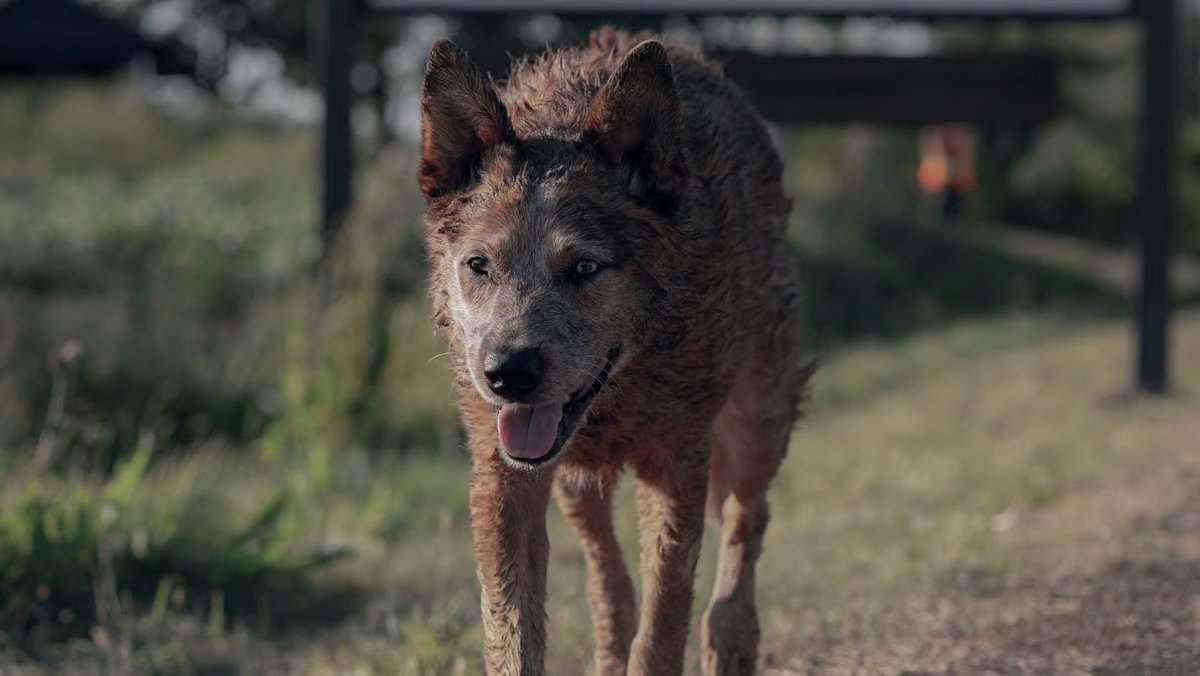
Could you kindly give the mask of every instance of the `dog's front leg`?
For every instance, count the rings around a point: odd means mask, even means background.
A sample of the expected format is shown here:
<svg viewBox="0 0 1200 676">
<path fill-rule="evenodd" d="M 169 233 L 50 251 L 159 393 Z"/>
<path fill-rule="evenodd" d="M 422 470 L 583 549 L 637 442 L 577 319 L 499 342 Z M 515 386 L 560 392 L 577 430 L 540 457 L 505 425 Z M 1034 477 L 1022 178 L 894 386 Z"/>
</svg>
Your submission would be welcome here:
<svg viewBox="0 0 1200 676">
<path fill-rule="evenodd" d="M 682 674 L 692 606 L 695 571 L 702 540 L 709 465 L 709 443 L 706 439 L 681 448 L 654 449 L 645 462 L 634 466 L 638 476 L 638 505 L 641 555 L 642 597 L 639 628 L 632 648 L 628 674 L 640 676 L 670 676 Z"/>
<path fill-rule="evenodd" d="M 580 538 L 587 566 L 587 594 L 592 616 L 595 642 L 594 668 L 596 676 L 625 676 L 630 647 L 636 627 L 636 604 L 634 587 L 627 571 L 622 553 L 613 528 L 612 499 L 615 477 L 584 483 L 566 481 L 559 477 L 556 493 L 561 510 Z"/>
<path fill-rule="evenodd" d="M 487 674 L 498 676 L 531 676 L 543 674 L 546 633 L 545 597 L 548 544 L 546 517 L 552 481 L 551 471 L 532 472 L 511 469 L 493 452 L 476 454 L 471 484 L 470 503 L 478 576 L 482 589 L 482 619 L 485 638 L 484 659 Z"/>
</svg>

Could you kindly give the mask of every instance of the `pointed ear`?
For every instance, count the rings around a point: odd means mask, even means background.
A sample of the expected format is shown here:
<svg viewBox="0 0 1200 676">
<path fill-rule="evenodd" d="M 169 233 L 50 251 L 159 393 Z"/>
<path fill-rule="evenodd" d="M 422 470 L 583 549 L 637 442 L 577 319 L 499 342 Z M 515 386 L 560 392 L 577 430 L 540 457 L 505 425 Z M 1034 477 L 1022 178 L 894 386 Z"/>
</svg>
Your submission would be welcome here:
<svg viewBox="0 0 1200 676">
<path fill-rule="evenodd" d="M 425 77 L 422 102 L 422 160 L 418 175 L 420 187 L 427 201 L 469 185 L 485 153 L 498 144 L 512 139 L 511 125 L 506 111 L 493 88 L 463 50 L 448 40 L 442 39 L 434 43 L 430 51 Z"/>
<path fill-rule="evenodd" d="M 658 41 L 648 40 L 639 44 L 628 53 L 597 96 L 587 120 L 588 134 L 601 152 L 620 172 L 631 197 L 647 199 L 652 204 L 672 210 L 687 184 L 687 170 L 680 150 L 681 124 L 680 104 L 673 71 L 666 49 Z"/>
</svg>

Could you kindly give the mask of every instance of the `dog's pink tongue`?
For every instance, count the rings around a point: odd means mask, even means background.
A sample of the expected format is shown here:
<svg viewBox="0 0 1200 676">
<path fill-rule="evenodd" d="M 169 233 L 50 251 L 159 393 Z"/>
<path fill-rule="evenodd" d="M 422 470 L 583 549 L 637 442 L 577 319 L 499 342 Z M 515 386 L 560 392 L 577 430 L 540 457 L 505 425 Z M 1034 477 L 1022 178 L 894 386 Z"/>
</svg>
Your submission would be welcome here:
<svg viewBox="0 0 1200 676">
<path fill-rule="evenodd" d="M 502 407 L 497 419 L 498 429 L 502 446 L 511 457 L 526 460 L 536 460 L 544 457 L 550 452 L 557 437 L 558 427 L 562 414 L 561 407 L 554 405 L 535 407 L 521 407 L 509 404 Z"/>
</svg>

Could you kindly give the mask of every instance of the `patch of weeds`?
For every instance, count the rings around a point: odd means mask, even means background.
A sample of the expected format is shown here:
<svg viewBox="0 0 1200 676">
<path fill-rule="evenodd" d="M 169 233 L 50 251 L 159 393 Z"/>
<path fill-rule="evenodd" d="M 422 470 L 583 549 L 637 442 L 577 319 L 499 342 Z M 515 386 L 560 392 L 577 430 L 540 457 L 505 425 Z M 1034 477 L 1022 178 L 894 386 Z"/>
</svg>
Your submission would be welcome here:
<svg viewBox="0 0 1200 676">
<path fill-rule="evenodd" d="M 35 652 L 43 645 L 67 638 L 91 635 L 117 641 L 128 618 L 142 611 L 161 614 L 167 607 L 203 612 L 217 632 L 234 617 L 253 618 L 269 611 L 274 598 L 304 598 L 301 575 L 345 556 L 346 551 L 324 549 L 304 543 L 308 534 L 285 489 L 276 493 L 242 519 L 220 497 L 203 497 L 168 477 L 148 474 L 153 446 L 145 443 L 105 482 L 73 482 L 39 475 L 26 480 L 13 499 L 0 503 L 0 588 L 6 589 L 6 599 L 0 607 L 0 643 Z"/>
<path fill-rule="evenodd" d="M 473 658 L 478 649 L 477 621 L 472 612 L 458 604 L 447 604 L 425 611 L 414 611 L 400 626 L 403 649 L 407 656 L 407 662 L 404 666 L 408 673 L 423 674 L 464 674 L 478 672 L 478 665 L 474 666 L 474 672 L 468 669 L 468 654 Z"/>
</svg>

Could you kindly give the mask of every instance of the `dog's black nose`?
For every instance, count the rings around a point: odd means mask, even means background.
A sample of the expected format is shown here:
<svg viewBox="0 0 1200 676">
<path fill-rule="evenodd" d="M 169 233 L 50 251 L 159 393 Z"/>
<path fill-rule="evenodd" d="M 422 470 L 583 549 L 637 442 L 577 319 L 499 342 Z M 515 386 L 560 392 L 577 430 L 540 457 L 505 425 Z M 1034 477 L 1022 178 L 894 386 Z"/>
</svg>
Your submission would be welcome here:
<svg viewBox="0 0 1200 676">
<path fill-rule="evenodd" d="M 494 352 L 489 354 L 484 363 L 484 374 L 491 390 L 496 394 L 507 399 L 513 399 L 529 395 L 538 387 L 544 372 L 545 360 L 537 348 L 529 348 L 510 353 Z"/>
</svg>

